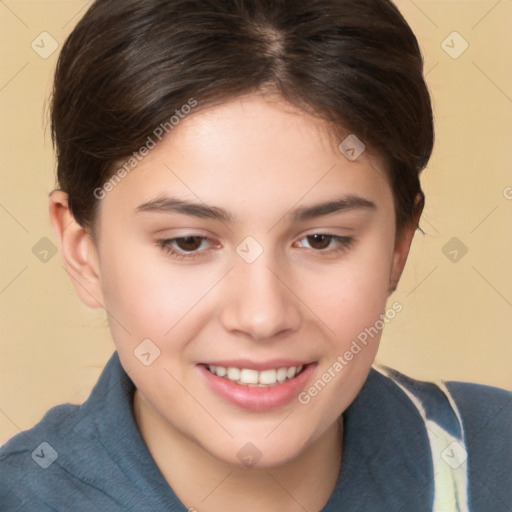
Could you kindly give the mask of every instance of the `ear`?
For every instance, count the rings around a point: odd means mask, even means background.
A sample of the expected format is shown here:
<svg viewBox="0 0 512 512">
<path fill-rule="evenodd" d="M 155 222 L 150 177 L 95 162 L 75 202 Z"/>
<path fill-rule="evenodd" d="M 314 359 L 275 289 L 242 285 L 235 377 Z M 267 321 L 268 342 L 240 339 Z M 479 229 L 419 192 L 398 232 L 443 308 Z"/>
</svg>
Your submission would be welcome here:
<svg viewBox="0 0 512 512">
<path fill-rule="evenodd" d="M 69 209 L 68 202 L 68 195 L 64 192 L 56 190 L 50 194 L 49 207 L 50 219 L 58 240 L 66 271 L 70 276 L 76 292 L 83 303 L 92 308 L 103 308 L 103 297 L 99 269 L 99 261 L 96 247 L 89 232 L 76 221 Z"/>
<path fill-rule="evenodd" d="M 423 196 L 418 195 L 416 198 L 415 214 L 411 221 L 398 232 L 396 236 L 392 267 L 390 276 L 389 291 L 388 296 L 392 294 L 396 289 L 406 263 L 414 235 L 418 226 L 424 205 L 424 201 Z"/>
</svg>

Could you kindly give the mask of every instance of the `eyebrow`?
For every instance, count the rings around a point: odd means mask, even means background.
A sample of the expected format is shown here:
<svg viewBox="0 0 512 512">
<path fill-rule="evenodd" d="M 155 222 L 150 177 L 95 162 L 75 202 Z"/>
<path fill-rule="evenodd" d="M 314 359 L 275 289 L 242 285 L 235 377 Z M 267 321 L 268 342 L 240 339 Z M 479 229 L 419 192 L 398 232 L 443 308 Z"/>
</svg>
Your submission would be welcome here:
<svg viewBox="0 0 512 512">
<path fill-rule="evenodd" d="M 225 223 L 231 223 L 234 219 L 233 215 L 227 211 L 221 208 L 170 197 L 163 197 L 148 201 L 140 205 L 136 209 L 137 213 L 149 212 L 166 213 L 177 213 L 202 218 L 216 220 Z M 365 198 L 351 194 L 351 195 L 342 196 L 329 201 L 309 206 L 303 206 L 290 211 L 284 217 L 291 217 L 291 221 L 298 222 L 345 211 L 358 210 L 378 210 L 375 203 Z"/>
<path fill-rule="evenodd" d="M 227 223 L 232 222 L 233 218 L 231 214 L 224 209 L 199 203 L 195 203 L 188 201 L 170 197 L 163 197 L 143 203 L 136 208 L 136 213 L 149 212 L 172 213 L 179 213 L 200 218 L 204 218 L 216 220 Z"/>
<path fill-rule="evenodd" d="M 321 203 L 316 205 L 300 207 L 292 211 L 292 218 L 296 221 L 302 221 L 344 211 L 359 210 L 377 210 L 377 206 L 374 202 L 362 197 L 354 195 L 347 195 L 330 201 Z"/>
</svg>

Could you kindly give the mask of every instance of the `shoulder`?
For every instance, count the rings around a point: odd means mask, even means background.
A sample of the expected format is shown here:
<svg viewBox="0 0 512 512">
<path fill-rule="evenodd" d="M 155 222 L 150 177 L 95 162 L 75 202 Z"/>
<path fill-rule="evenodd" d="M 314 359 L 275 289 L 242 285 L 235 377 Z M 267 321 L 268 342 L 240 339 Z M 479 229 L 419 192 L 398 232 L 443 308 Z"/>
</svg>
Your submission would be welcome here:
<svg viewBox="0 0 512 512">
<path fill-rule="evenodd" d="M 463 488 L 467 487 L 467 498 L 471 505 L 471 510 L 485 512 L 492 503 L 494 511 L 507 511 L 506 505 L 512 501 L 512 392 L 500 388 L 480 384 L 451 381 L 427 382 L 417 380 L 385 367 L 375 367 L 378 378 L 385 381 L 388 386 L 398 388 L 415 407 L 424 421 L 430 440 L 434 466 L 438 473 L 448 468 L 458 478 L 465 472 L 459 491 L 464 492 Z"/>
<path fill-rule="evenodd" d="M 1 510 L 18 510 L 22 503 L 25 507 L 36 495 L 41 506 L 40 500 L 46 489 L 52 484 L 49 479 L 55 479 L 55 472 L 42 471 L 51 466 L 58 458 L 57 439 L 65 438 L 76 423 L 81 406 L 69 404 L 61 404 L 50 409 L 38 423 L 30 429 L 19 433 L 10 439 L 5 445 L 0 448 L 0 496 Z"/>
<path fill-rule="evenodd" d="M 56 436 L 61 437 L 66 434 L 69 430 L 80 409 L 80 405 L 62 404 L 54 407 L 47 411 L 42 419 L 34 426 L 28 430 L 22 431 L 14 436 L 4 445 L 0 449 L 0 467 L 2 471 L 5 464 L 9 464 L 12 459 L 16 459 L 22 457 L 27 454 L 31 457 L 32 453 L 38 445 L 33 443 L 38 441 L 43 442 L 44 439 L 53 438 Z"/>
<path fill-rule="evenodd" d="M 512 425 L 512 392 L 496 387 L 486 385 L 463 382 L 451 381 L 447 381 L 446 386 L 465 417 L 477 426 L 482 427 L 490 421 L 505 422 L 510 429 Z"/>
<path fill-rule="evenodd" d="M 410 377 L 390 368 L 380 366 L 375 369 L 389 381 L 400 388 L 413 400 L 417 399 L 422 405 L 427 416 L 435 420 L 440 414 L 443 409 L 442 404 L 448 405 L 462 423 L 468 435 L 479 431 L 497 428 L 505 438 L 512 433 L 512 392 L 504 389 L 487 385 L 466 382 L 450 381 L 421 381 Z"/>
<path fill-rule="evenodd" d="M 459 409 L 464 426 L 470 479 L 472 487 L 471 492 L 474 510 L 488 511 L 489 503 L 494 505 L 493 511 L 508 511 L 512 498 L 512 393 L 495 387 L 461 382 L 447 382 L 446 385 Z"/>
<path fill-rule="evenodd" d="M 89 503 L 84 491 L 97 493 L 98 481 L 112 476 L 115 471 L 115 465 L 103 443 L 100 430 L 104 421 L 111 421 L 115 428 L 104 426 L 115 436 L 122 430 L 116 422 L 122 411 L 129 412 L 129 396 L 128 376 L 121 380 L 121 365 L 115 353 L 108 362 L 87 400 L 82 405 L 62 404 L 51 408 L 35 426 L 14 436 L 0 450 L 0 511 L 25 511 L 88 510 Z M 107 498 L 100 495 L 97 499 L 106 503 Z M 119 510 L 110 503 L 110 510 Z"/>
<path fill-rule="evenodd" d="M 38 423 L 31 428 L 21 432 L 9 439 L 7 443 L 0 448 L 0 460 L 4 461 L 6 457 L 29 449 L 28 443 L 36 437 L 47 434 L 58 435 L 67 429 L 69 424 L 76 415 L 80 408 L 80 405 L 66 404 L 60 404 L 49 409 Z"/>
<path fill-rule="evenodd" d="M 482 451 L 486 458 L 492 457 L 495 461 L 502 459 L 507 462 L 512 474 L 512 392 L 492 386 L 453 381 L 446 383 L 446 387 L 458 409 L 463 422 L 466 440 L 474 455 Z M 512 478 L 510 481 L 512 490 Z"/>
</svg>

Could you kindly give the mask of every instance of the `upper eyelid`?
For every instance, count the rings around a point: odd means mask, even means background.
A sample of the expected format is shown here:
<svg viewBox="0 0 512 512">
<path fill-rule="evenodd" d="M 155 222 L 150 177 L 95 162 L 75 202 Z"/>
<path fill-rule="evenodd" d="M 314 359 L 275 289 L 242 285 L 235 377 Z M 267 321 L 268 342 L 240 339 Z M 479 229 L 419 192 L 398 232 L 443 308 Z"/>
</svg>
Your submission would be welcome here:
<svg viewBox="0 0 512 512">
<path fill-rule="evenodd" d="M 215 240 L 211 237 L 206 235 L 198 234 L 184 234 L 186 235 L 162 238 L 158 241 L 163 242 L 168 242 L 190 238 L 198 238 L 205 239 L 211 241 Z M 327 231 L 319 231 L 317 232 L 310 232 L 303 234 L 296 238 L 296 240 L 300 240 L 309 236 L 319 235 L 330 236 L 334 238 L 343 238 L 347 239 L 352 237 L 352 235 L 342 235 L 334 233 Z"/>
<path fill-rule="evenodd" d="M 303 235 L 296 239 L 294 243 L 310 236 L 319 235 L 328 236 L 336 240 L 340 243 L 351 243 L 355 240 L 353 236 L 339 235 L 325 231 L 326 232 L 318 231 L 320 232 L 307 233 Z M 202 239 L 202 241 L 206 240 L 211 243 L 215 241 L 208 236 L 191 234 L 187 235 L 170 238 L 162 239 L 158 241 L 159 244 L 164 245 L 166 244 L 171 245 L 178 240 L 182 240 L 188 238 L 198 238 Z M 176 250 L 185 254 L 192 254 L 201 252 L 205 252 L 207 249 L 192 251 L 183 251 L 175 247 L 175 251 Z"/>
</svg>

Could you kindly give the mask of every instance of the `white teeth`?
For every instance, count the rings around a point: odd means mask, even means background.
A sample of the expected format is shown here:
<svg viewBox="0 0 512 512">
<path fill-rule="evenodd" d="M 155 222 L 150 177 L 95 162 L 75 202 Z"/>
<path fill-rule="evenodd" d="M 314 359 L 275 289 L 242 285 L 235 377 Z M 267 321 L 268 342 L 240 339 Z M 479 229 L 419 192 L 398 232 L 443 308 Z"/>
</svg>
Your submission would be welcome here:
<svg viewBox="0 0 512 512">
<path fill-rule="evenodd" d="M 286 380 L 287 376 L 287 368 L 281 368 L 277 370 L 277 381 L 279 382 L 283 382 Z"/>
<path fill-rule="evenodd" d="M 237 368 L 227 368 L 227 377 L 229 380 L 238 381 L 240 378 L 241 371 Z"/>
<path fill-rule="evenodd" d="M 277 379 L 277 371 L 273 369 L 262 371 L 259 374 L 259 383 L 262 384 L 275 384 Z"/>
<path fill-rule="evenodd" d="M 257 370 L 249 369 L 242 369 L 240 372 L 240 377 L 239 379 L 242 384 L 258 384 L 259 381 L 258 376 L 258 372 Z"/>
<path fill-rule="evenodd" d="M 227 372 L 227 369 L 223 367 L 217 366 L 215 372 L 217 376 L 222 377 L 226 376 Z"/>
<path fill-rule="evenodd" d="M 287 378 L 291 379 L 292 378 L 295 376 L 296 372 L 296 367 L 291 367 L 287 369 Z"/>
<path fill-rule="evenodd" d="M 239 384 L 251 387 L 263 387 L 272 386 L 293 378 L 302 371 L 303 365 L 296 367 L 284 367 L 277 369 L 270 369 L 259 372 L 256 370 L 243 368 L 241 369 L 233 367 L 226 368 L 221 366 L 209 365 L 208 368 L 211 373 L 218 376 L 235 382 Z"/>
</svg>

